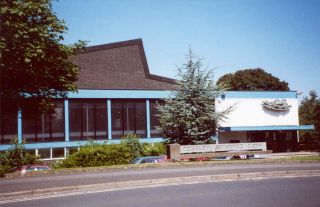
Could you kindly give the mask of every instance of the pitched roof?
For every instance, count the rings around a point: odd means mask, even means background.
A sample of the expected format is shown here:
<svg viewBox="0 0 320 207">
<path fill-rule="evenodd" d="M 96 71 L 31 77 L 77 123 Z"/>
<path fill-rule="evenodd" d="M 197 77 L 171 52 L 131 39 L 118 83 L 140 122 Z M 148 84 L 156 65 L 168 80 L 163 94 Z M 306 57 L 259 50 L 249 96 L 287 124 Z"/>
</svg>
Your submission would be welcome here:
<svg viewBox="0 0 320 207">
<path fill-rule="evenodd" d="M 153 90 L 177 90 L 178 84 L 176 80 L 156 75 L 150 74 L 143 46 L 142 39 L 135 39 L 126 41 L 108 44 L 87 47 L 84 51 L 72 58 L 72 61 L 80 67 L 80 72 L 78 78 L 77 85 L 79 89 L 130 89 Z"/>
</svg>

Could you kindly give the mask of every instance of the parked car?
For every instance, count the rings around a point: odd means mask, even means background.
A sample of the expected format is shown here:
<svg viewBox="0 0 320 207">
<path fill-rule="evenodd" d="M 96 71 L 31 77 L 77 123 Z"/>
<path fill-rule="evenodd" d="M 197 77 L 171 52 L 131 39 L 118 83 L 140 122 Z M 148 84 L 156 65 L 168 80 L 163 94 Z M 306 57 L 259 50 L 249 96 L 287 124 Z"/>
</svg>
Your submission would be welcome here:
<svg viewBox="0 0 320 207">
<path fill-rule="evenodd" d="M 212 159 L 213 160 L 231 160 L 230 156 L 219 156 Z"/>
<path fill-rule="evenodd" d="M 209 161 L 212 159 L 209 157 L 198 157 L 194 158 L 190 158 L 189 161 Z"/>
<path fill-rule="evenodd" d="M 155 163 L 164 162 L 166 160 L 166 156 L 148 156 L 146 157 L 138 157 L 132 160 L 131 163 L 132 164 L 136 164 L 151 163 Z"/>
<path fill-rule="evenodd" d="M 25 165 L 18 169 L 17 172 L 24 173 L 29 172 L 40 171 L 51 170 L 51 168 L 47 165 L 39 165 L 33 164 L 35 165 Z"/>
<path fill-rule="evenodd" d="M 248 154 L 247 159 L 262 159 L 263 158 L 261 154 L 254 154 L 253 155 L 249 155 Z"/>
</svg>

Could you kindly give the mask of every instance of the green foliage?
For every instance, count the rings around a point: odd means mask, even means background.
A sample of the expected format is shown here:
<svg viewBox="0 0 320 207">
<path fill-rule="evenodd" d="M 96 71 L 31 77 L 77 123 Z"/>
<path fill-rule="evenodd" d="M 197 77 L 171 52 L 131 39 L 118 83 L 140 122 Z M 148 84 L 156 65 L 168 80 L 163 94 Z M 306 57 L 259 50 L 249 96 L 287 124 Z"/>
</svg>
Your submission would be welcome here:
<svg viewBox="0 0 320 207">
<path fill-rule="evenodd" d="M 299 114 L 300 124 L 305 125 L 313 124 L 316 126 L 315 127 L 314 131 L 301 131 L 300 134 L 302 140 L 315 139 L 319 140 L 320 142 L 320 100 L 316 92 L 316 91 L 313 90 L 309 92 L 309 97 L 304 97 L 299 108 Z"/>
<path fill-rule="evenodd" d="M 88 167 L 118 165 L 129 164 L 131 160 L 137 157 L 142 156 L 147 156 L 165 154 L 165 148 L 162 143 L 152 144 L 142 144 L 140 143 L 137 135 L 133 134 L 129 134 L 124 136 L 120 144 L 95 144 L 93 141 L 85 146 L 81 147 L 79 151 L 73 154 L 68 156 L 65 160 L 62 160 L 55 164 L 54 168 L 65 168 Z"/>
<path fill-rule="evenodd" d="M 202 67 L 201 59 L 195 58 L 190 50 L 187 56 L 187 63 L 178 68 L 180 80 L 180 89 L 169 98 L 165 100 L 165 104 L 157 106 L 160 114 L 160 122 L 159 131 L 167 138 L 167 142 L 171 143 L 188 144 L 201 144 L 210 142 L 212 138 L 210 138 L 216 134 L 216 129 L 219 121 L 224 118 L 228 111 L 219 113 L 215 111 L 215 98 L 221 93 L 220 89 L 213 84 L 213 78 L 212 71 L 208 71 Z"/>
<path fill-rule="evenodd" d="M 81 147 L 79 151 L 69 156 L 65 159 L 55 165 L 56 168 L 64 168 L 85 167 L 104 166 L 113 165 L 128 164 L 132 158 L 132 154 L 128 148 L 121 144 L 94 144 L 92 143 L 85 146 Z"/>
<path fill-rule="evenodd" d="M 226 88 L 227 90 L 244 91 L 287 91 L 289 90 L 288 83 L 284 81 L 280 81 L 279 78 L 275 77 L 271 74 L 266 72 L 262 69 L 261 68 L 257 68 L 255 69 L 250 69 L 240 70 L 234 73 L 235 74 L 231 73 L 224 75 L 218 79 L 217 84 L 221 86 Z"/>
<path fill-rule="evenodd" d="M 0 174 L 9 172 L 16 168 L 18 168 L 24 165 L 31 164 L 35 164 L 40 163 L 39 158 L 40 157 L 36 156 L 30 154 L 26 152 L 24 145 L 24 143 L 18 143 L 18 139 L 13 139 L 11 143 L 13 145 L 12 148 L 5 152 L 0 154 Z"/>
<path fill-rule="evenodd" d="M 142 155 L 143 155 L 143 147 L 141 143 L 139 141 L 139 137 L 135 134 L 128 134 L 122 137 L 122 139 L 121 144 L 125 146 L 124 147 L 128 148 L 128 149 L 131 153 L 131 159 L 138 157 Z"/>
<path fill-rule="evenodd" d="M 67 29 L 63 20 L 59 19 L 52 10 L 52 0 L 2 0 L 0 3 L 0 13 L 1 17 L 0 26 L 1 30 L 0 37 L 0 48 L 1 52 L 0 71 L 1 82 L 0 95 L 5 98 L 13 100 L 20 105 L 20 101 L 26 96 L 36 98 L 38 107 L 42 108 L 46 108 L 51 99 L 57 97 L 64 97 L 68 91 L 76 91 L 76 86 L 74 83 L 77 79 L 78 67 L 70 61 L 70 57 L 74 55 L 84 48 L 86 42 L 80 41 L 72 45 L 65 45 L 60 42 L 64 40 L 63 35 Z"/>
<path fill-rule="evenodd" d="M 143 144 L 143 155 L 146 156 L 154 156 L 165 155 L 166 153 L 166 147 L 165 147 L 166 145 L 162 143 L 152 143 L 150 144 Z"/>
</svg>

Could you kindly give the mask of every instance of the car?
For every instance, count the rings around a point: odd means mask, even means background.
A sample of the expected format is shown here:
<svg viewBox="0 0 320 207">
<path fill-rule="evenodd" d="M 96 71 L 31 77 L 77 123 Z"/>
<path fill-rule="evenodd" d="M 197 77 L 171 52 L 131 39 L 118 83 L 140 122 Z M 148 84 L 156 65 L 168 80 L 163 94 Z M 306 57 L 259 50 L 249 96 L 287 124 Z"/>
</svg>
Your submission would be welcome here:
<svg viewBox="0 0 320 207">
<path fill-rule="evenodd" d="M 132 164 L 136 164 L 151 163 L 156 163 L 163 162 L 167 159 L 166 158 L 165 156 L 149 156 L 145 157 L 138 157 L 132 160 L 131 163 Z"/>
<path fill-rule="evenodd" d="M 212 159 L 213 160 L 231 160 L 230 156 L 219 156 Z"/>
<path fill-rule="evenodd" d="M 51 168 L 47 165 L 43 165 L 34 164 L 30 165 L 25 165 L 21 167 L 16 171 L 19 172 L 23 174 L 29 172 L 40 171 L 51 170 Z"/>
</svg>

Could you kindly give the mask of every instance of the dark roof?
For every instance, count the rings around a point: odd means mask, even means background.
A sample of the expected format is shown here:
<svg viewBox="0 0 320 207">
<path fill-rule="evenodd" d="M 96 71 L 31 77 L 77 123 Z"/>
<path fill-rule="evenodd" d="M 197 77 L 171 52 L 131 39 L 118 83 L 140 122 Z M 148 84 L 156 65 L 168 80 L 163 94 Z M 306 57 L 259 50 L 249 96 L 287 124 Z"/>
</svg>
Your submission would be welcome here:
<svg viewBox="0 0 320 207">
<path fill-rule="evenodd" d="M 130 89 L 153 90 L 177 90 L 178 84 L 176 80 L 156 75 L 150 74 L 143 46 L 142 40 L 140 39 L 126 41 L 108 44 L 87 47 L 84 51 L 72 58 L 72 61 L 80 67 L 80 72 L 78 78 L 77 85 L 79 89 Z"/>
</svg>

